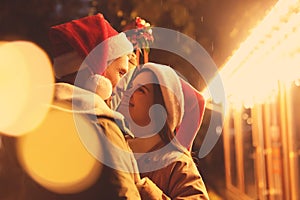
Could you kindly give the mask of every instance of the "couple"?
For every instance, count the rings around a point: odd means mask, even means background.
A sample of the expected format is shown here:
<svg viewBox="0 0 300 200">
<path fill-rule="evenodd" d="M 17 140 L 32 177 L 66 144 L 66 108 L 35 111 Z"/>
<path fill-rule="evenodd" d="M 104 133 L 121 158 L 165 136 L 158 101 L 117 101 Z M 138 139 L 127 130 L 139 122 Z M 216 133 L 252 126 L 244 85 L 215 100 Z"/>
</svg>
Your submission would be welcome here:
<svg viewBox="0 0 300 200">
<path fill-rule="evenodd" d="M 95 184 L 91 187 L 72 195 L 64 194 L 62 198 L 78 199 L 86 197 L 97 199 L 209 199 L 204 183 L 194 163 L 189 151 L 195 134 L 201 123 L 202 115 L 196 122 L 193 134 L 185 135 L 189 125 L 194 118 L 186 115 L 189 111 L 185 110 L 191 107 L 188 103 L 191 96 L 198 94 L 197 101 L 202 103 L 199 107 L 199 115 L 203 114 L 203 99 L 190 85 L 179 77 L 171 67 L 153 63 L 148 63 L 129 72 L 127 77 L 123 77 L 128 71 L 128 61 L 133 50 L 124 33 L 117 33 L 104 18 L 102 14 L 98 14 L 52 27 L 50 31 L 50 38 L 54 48 L 54 68 L 57 81 L 55 91 L 54 108 L 58 108 L 61 102 L 72 102 L 72 112 L 87 115 L 99 133 L 102 154 L 97 158 L 98 153 L 89 148 L 88 141 L 86 147 L 102 164 L 102 170 Z M 114 107 L 118 112 L 111 109 L 111 101 L 116 101 L 112 95 L 114 89 L 120 85 L 127 89 L 121 96 L 121 104 L 114 103 Z M 122 77 L 122 81 L 127 79 L 130 83 L 126 86 L 118 84 Z M 88 131 L 79 134 L 89 135 Z M 54 199 L 59 199 L 60 196 L 54 195 Z M 129 128 L 125 124 L 125 120 Z"/>
</svg>

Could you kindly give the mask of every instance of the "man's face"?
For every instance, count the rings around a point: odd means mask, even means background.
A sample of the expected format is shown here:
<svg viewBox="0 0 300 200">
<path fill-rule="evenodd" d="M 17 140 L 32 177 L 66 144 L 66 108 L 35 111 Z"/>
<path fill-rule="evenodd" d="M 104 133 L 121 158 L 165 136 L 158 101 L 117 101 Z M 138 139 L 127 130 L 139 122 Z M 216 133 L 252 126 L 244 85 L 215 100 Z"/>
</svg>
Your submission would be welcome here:
<svg viewBox="0 0 300 200">
<path fill-rule="evenodd" d="M 115 88 L 115 87 L 120 80 L 128 71 L 128 56 L 126 55 L 123 56 L 116 59 L 108 66 L 103 74 L 103 76 L 104 76 L 110 80 L 112 84 L 113 88 Z"/>
</svg>

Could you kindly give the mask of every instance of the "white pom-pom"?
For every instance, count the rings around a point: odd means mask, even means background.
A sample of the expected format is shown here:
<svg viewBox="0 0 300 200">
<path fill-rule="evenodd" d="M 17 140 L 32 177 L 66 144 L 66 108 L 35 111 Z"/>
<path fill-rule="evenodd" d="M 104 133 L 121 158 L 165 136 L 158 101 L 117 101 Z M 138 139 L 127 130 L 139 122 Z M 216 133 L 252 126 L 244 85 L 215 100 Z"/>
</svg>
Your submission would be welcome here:
<svg viewBox="0 0 300 200">
<path fill-rule="evenodd" d="M 86 89 L 87 89 L 91 91 L 96 93 L 97 94 L 104 100 L 108 99 L 112 94 L 112 85 L 110 80 L 105 77 L 98 74 L 94 74 L 96 75 L 92 75 L 87 81 L 86 85 Z"/>
</svg>

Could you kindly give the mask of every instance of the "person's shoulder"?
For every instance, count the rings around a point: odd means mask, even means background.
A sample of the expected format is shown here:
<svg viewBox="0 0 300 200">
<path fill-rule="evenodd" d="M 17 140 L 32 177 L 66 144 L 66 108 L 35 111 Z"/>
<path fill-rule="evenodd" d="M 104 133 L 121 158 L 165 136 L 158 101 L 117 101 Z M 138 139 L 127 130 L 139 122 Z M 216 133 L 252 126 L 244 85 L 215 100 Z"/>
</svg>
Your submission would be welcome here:
<svg viewBox="0 0 300 200">
<path fill-rule="evenodd" d="M 97 125 L 99 126 L 106 131 L 108 131 L 108 133 L 113 134 L 113 133 L 115 134 L 117 133 L 118 135 L 122 135 L 122 138 L 123 136 L 124 138 L 123 133 L 115 120 L 116 119 L 110 118 L 112 117 L 102 116 L 97 116 Z"/>
<path fill-rule="evenodd" d="M 97 116 L 97 123 L 102 126 L 110 126 L 115 129 L 119 129 L 118 125 L 117 125 L 115 120 L 113 118 L 105 116 Z"/>
<path fill-rule="evenodd" d="M 107 138 L 107 139 L 123 149 L 127 149 L 127 142 L 126 142 L 124 134 L 125 134 L 120 127 L 115 119 L 109 117 L 103 116 L 97 116 L 97 125 L 96 125 L 101 135 Z"/>
<path fill-rule="evenodd" d="M 192 157 L 189 153 L 180 153 L 182 154 L 178 155 L 172 164 L 172 166 L 173 170 L 180 171 L 186 171 L 186 170 L 191 172 L 193 171 L 197 172 L 197 168 L 195 163 Z"/>
</svg>

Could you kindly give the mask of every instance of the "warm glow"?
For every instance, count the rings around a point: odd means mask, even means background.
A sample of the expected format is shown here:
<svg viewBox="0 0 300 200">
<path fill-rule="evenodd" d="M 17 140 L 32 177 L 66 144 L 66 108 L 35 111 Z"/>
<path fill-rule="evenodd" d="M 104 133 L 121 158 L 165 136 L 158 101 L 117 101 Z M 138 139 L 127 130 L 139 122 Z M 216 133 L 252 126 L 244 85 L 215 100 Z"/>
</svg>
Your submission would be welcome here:
<svg viewBox="0 0 300 200">
<path fill-rule="evenodd" d="M 44 187 L 56 193 L 74 193 L 82 191 L 92 185 L 98 177 L 101 171 L 102 166 L 86 149 L 84 145 L 83 145 L 77 132 L 75 121 L 72 113 L 51 109 L 44 120 L 37 129 L 27 134 L 17 138 L 17 153 L 22 166 L 33 179 Z M 97 142 L 97 132 L 88 120 L 82 116 L 76 116 L 76 123 L 80 123 L 80 126 Z"/>
<path fill-rule="evenodd" d="M 43 50 L 33 43 L 24 41 L 1 43 L 0 48 L 0 91 L 1 95 L 0 102 L 1 118 L 0 129 L 0 133 L 14 136 L 21 135 L 35 128 L 44 118 L 48 110 L 48 106 L 52 100 L 53 96 L 53 87 L 54 79 L 51 64 L 47 55 Z"/>
<path fill-rule="evenodd" d="M 280 0 L 256 28 L 253 29 L 246 41 L 241 44 L 239 48 L 225 65 L 220 72 L 224 85 L 227 96 L 235 103 L 240 102 L 244 104 L 251 105 L 264 102 L 270 96 L 277 92 L 278 83 L 282 81 L 287 82 L 292 82 L 300 77 L 300 43 L 298 42 L 300 37 L 300 2 L 296 0 Z"/>
</svg>

